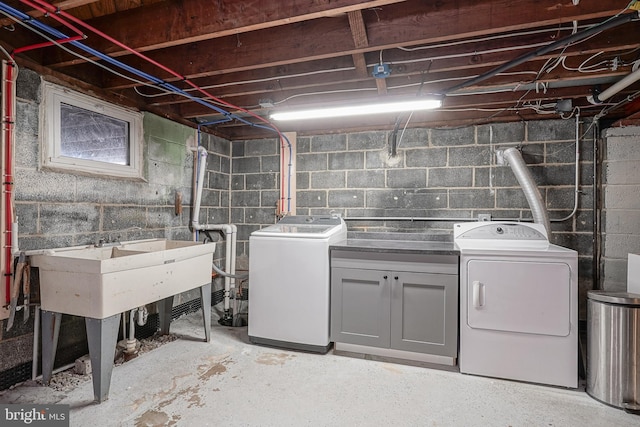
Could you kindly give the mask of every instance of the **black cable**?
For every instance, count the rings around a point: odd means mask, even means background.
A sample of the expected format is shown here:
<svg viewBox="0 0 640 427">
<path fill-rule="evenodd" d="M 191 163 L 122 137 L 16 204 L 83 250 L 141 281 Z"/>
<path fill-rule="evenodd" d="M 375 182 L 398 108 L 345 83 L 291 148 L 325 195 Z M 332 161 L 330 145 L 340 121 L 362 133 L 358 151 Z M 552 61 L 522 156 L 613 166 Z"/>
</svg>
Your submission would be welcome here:
<svg viewBox="0 0 640 427">
<path fill-rule="evenodd" d="M 538 56 L 548 53 L 559 48 L 581 40 L 594 34 L 620 25 L 631 21 L 637 17 L 638 13 L 628 13 L 608 20 L 601 23 L 540 48 L 532 52 L 524 54 L 504 64 L 465 82 L 461 83 L 443 91 L 444 94 L 451 93 L 466 87 L 479 83 L 507 70 L 523 63 Z"/>
</svg>

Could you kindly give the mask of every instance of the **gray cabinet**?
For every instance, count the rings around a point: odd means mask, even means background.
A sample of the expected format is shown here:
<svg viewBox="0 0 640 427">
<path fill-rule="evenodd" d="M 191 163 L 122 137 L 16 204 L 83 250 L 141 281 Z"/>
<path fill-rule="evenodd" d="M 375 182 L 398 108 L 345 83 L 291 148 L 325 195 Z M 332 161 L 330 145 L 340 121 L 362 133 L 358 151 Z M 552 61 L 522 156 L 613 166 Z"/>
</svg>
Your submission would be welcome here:
<svg viewBox="0 0 640 427">
<path fill-rule="evenodd" d="M 457 358 L 458 304 L 458 255 L 439 255 L 380 253 L 334 250 L 331 257 L 331 337 L 334 342 L 377 348 L 391 349 L 406 353 L 390 354 L 400 356 L 420 353 Z"/>
</svg>

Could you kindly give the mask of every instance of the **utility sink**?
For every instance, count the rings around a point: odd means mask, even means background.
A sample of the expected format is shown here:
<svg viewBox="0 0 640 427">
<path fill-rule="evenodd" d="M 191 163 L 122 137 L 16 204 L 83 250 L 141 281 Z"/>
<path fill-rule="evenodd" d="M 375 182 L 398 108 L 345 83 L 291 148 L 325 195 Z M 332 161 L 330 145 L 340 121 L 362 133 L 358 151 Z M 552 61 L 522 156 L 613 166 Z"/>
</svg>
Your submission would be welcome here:
<svg viewBox="0 0 640 427">
<path fill-rule="evenodd" d="M 41 304 L 43 310 L 97 319 L 103 319 L 204 285 L 211 282 L 211 266 L 215 245 L 186 241 L 175 241 L 163 239 L 150 239 L 118 243 L 114 246 L 94 247 L 95 246 L 51 249 L 41 254 L 31 256 L 31 265 L 39 268 Z"/>
</svg>

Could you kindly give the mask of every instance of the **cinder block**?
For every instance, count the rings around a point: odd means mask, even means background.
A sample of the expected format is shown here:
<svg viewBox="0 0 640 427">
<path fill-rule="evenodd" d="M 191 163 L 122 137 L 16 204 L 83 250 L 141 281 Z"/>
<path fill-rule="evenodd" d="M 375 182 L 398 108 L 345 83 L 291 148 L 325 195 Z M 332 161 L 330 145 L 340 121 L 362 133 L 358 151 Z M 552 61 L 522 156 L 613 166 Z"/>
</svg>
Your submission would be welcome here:
<svg viewBox="0 0 640 427">
<path fill-rule="evenodd" d="M 449 207 L 453 209 L 465 208 L 480 209 L 487 209 L 495 207 L 494 195 L 491 194 L 489 190 L 481 189 L 467 189 L 463 190 L 449 190 Z"/>
<path fill-rule="evenodd" d="M 323 188 L 330 189 L 334 189 L 345 188 L 346 179 L 344 171 L 321 171 L 317 172 L 311 172 L 311 189 L 319 189 Z"/>
<path fill-rule="evenodd" d="M 279 140 L 270 138 L 268 139 L 250 140 L 245 142 L 245 156 L 255 156 L 274 155 L 279 152 L 278 145 Z"/>
<path fill-rule="evenodd" d="M 42 80 L 39 74 L 25 67 L 21 67 L 16 82 L 16 98 L 23 99 L 39 103 L 41 100 L 41 84 Z"/>
<path fill-rule="evenodd" d="M 471 145 L 475 145 L 475 128 L 471 126 L 470 127 L 443 129 L 431 129 L 431 144 L 434 146 L 450 146 Z"/>
<path fill-rule="evenodd" d="M 363 132 L 359 133 L 347 134 L 347 142 L 348 150 L 370 150 L 383 149 L 387 144 L 387 132 Z"/>
<path fill-rule="evenodd" d="M 297 157 L 297 171 L 310 171 L 327 170 L 327 153 L 321 153 L 317 154 L 313 153 L 314 154 L 299 154 Z"/>
<path fill-rule="evenodd" d="M 518 144 L 525 140 L 525 130 L 526 124 L 523 122 L 510 122 L 508 123 L 496 123 L 488 125 L 477 126 L 476 131 L 477 143 L 482 145 L 511 143 Z"/>
<path fill-rule="evenodd" d="M 508 189 L 510 188 L 500 189 L 500 188 L 495 190 L 495 207 L 502 209 L 529 209 L 529 204 L 523 192 L 520 188 Z"/>
<path fill-rule="evenodd" d="M 405 167 L 404 158 L 405 151 L 400 149 L 395 157 L 390 157 L 388 152 L 385 148 L 384 150 L 370 151 L 365 151 L 365 165 L 366 169 L 393 169 L 393 168 L 397 169 Z"/>
<path fill-rule="evenodd" d="M 25 201 L 73 203 L 75 200 L 75 192 L 76 176 L 67 174 L 51 172 L 44 172 L 28 169 L 16 169 L 14 176 L 14 181 L 16 184 L 14 188 L 16 200 Z"/>
<path fill-rule="evenodd" d="M 245 222 L 248 224 L 271 224 L 275 223 L 275 216 L 276 208 L 275 203 L 273 207 L 253 208 L 245 208 Z"/>
<path fill-rule="evenodd" d="M 531 121 L 527 123 L 528 137 L 527 136 L 528 141 L 546 141 L 569 140 L 575 140 L 575 120 L 542 120 L 540 121 Z"/>
<path fill-rule="evenodd" d="M 546 153 L 544 161 L 548 164 L 551 163 L 570 163 L 575 164 L 575 158 L 576 154 L 575 149 L 575 142 L 559 142 L 555 143 L 550 143 L 544 144 Z"/>
<path fill-rule="evenodd" d="M 443 187 L 471 187 L 473 180 L 473 168 L 456 167 L 458 168 L 431 168 L 428 172 L 428 188 Z"/>
<path fill-rule="evenodd" d="M 261 156 L 261 172 L 279 172 L 281 165 L 280 166 L 281 160 L 279 155 L 275 155 L 271 156 Z"/>
<path fill-rule="evenodd" d="M 603 241 L 604 253 L 608 259 L 609 258 L 623 259 L 627 258 L 629 253 L 636 253 L 640 254 L 640 235 L 622 234 L 613 234 L 609 233 L 604 236 Z"/>
<path fill-rule="evenodd" d="M 310 151 L 311 138 L 309 137 L 299 137 L 299 135 L 296 139 L 296 151 L 298 154 L 303 153 L 309 153 Z"/>
<path fill-rule="evenodd" d="M 41 204 L 39 214 L 39 227 L 40 233 L 47 234 L 72 234 L 80 232 L 85 232 L 99 229 L 100 219 L 100 209 L 97 205 L 75 204 Z"/>
<path fill-rule="evenodd" d="M 364 169 L 364 152 L 344 152 L 342 153 L 330 153 L 328 156 L 328 168 L 331 170 L 339 170 Z"/>
<path fill-rule="evenodd" d="M 489 147 L 452 147 L 448 149 L 449 155 L 448 166 L 466 166 L 487 165 L 490 163 L 491 155 Z"/>
<path fill-rule="evenodd" d="M 640 162 L 636 161 L 609 161 L 604 163 L 605 173 L 604 182 L 609 185 L 618 184 L 640 184 Z"/>
<path fill-rule="evenodd" d="M 246 186 L 248 190 L 263 189 L 270 189 L 277 188 L 278 183 L 278 174 L 274 173 L 264 173 L 260 174 L 246 174 Z"/>
<path fill-rule="evenodd" d="M 640 197 L 630 197 L 631 194 L 636 195 L 640 194 L 640 185 L 608 185 L 605 187 L 604 202 L 607 209 L 630 209 L 634 210 L 636 209 L 640 210 Z"/>
<path fill-rule="evenodd" d="M 355 170 L 351 171 L 347 171 L 347 188 L 383 188 L 385 185 L 385 175 L 384 170 Z"/>
<path fill-rule="evenodd" d="M 365 200 L 364 199 L 364 194 L 365 194 L 363 190 L 333 190 L 328 192 L 328 203 L 329 207 L 364 207 Z"/>
<path fill-rule="evenodd" d="M 640 224 L 640 211 L 634 210 L 615 210 L 607 209 L 605 214 L 604 223 L 604 229 L 606 233 L 621 234 L 627 233 L 636 234 L 638 233 L 638 224 Z"/>
<path fill-rule="evenodd" d="M 235 141 L 230 144 L 232 145 L 231 146 L 232 158 L 240 158 L 244 156 L 245 152 L 245 142 L 243 141 Z"/>
<path fill-rule="evenodd" d="M 79 375 L 88 375 L 92 373 L 91 362 L 89 355 L 85 355 L 75 360 L 74 367 L 74 372 Z"/>
<path fill-rule="evenodd" d="M 231 202 L 233 207 L 260 207 L 260 191 L 232 191 Z"/>
<path fill-rule="evenodd" d="M 234 174 L 231 178 L 231 189 L 234 190 L 242 190 L 246 189 L 245 184 L 245 175 Z"/>
<path fill-rule="evenodd" d="M 327 207 L 327 196 L 326 191 L 322 190 L 315 190 L 313 191 L 298 191 L 296 195 L 297 202 L 297 206 L 302 207 Z"/>
<path fill-rule="evenodd" d="M 233 173 L 254 173 L 260 170 L 260 157 L 241 157 L 239 158 L 234 158 L 232 165 L 232 169 Z"/>
<path fill-rule="evenodd" d="M 346 134 L 330 134 L 326 135 L 311 136 L 311 152 L 345 151 L 347 147 L 347 139 Z"/>
<path fill-rule="evenodd" d="M 397 142 L 400 148 L 415 147 L 430 147 L 429 133 L 429 129 L 425 128 L 408 128 L 404 132 L 399 131 L 397 135 Z"/>
<path fill-rule="evenodd" d="M 212 189 L 228 190 L 230 181 L 230 178 L 228 174 L 224 174 L 215 172 L 209 172 L 208 187 Z"/>
<path fill-rule="evenodd" d="M 403 169 L 399 170 L 387 170 L 387 186 L 393 188 L 426 188 L 426 179 L 427 175 L 425 169 Z"/>
<path fill-rule="evenodd" d="M 406 161 L 406 167 L 443 167 L 447 166 L 447 148 L 428 148 L 415 149 L 408 149 L 404 150 Z"/>
</svg>

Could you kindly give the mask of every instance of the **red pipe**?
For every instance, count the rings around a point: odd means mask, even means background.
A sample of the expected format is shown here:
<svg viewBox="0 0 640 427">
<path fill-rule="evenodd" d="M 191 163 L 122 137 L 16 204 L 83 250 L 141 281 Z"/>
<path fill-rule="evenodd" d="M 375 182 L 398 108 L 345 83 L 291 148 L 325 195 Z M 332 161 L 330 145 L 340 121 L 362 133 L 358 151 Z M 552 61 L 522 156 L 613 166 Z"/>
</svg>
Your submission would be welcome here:
<svg viewBox="0 0 640 427">
<path fill-rule="evenodd" d="M 80 40 L 84 38 L 84 36 L 76 36 L 54 41 L 50 41 L 31 45 L 15 49 L 12 53 L 12 56 L 26 51 L 47 47 L 54 45 L 67 43 L 68 42 Z"/>
<path fill-rule="evenodd" d="M 67 27 L 72 30 L 79 35 L 83 35 L 83 32 L 79 29 L 60 18 L 57 14 L 61 10 L 58 8 L 53 6 L 48 3 L 35 0 L 38 3 L 42 3 L 42 7 L 33 2 L 29 0 L 19 0 L 23 3 L 34 9 L 35 9 L 43 13 L 46 17 L 50 17 L 54 19 Z"/>
<path fill-rule="evenodd" d="M 13 103 L 13 72 L 14 62 L 7 62 L 7 69 L 6 79 L 4 89 L 6 103 L 5 108 L 6 115 L 3 119 L 5 126 L 5 174 L 3 177 L 3 182 L 5 202 L 5 220 L 6 224 L 5 237 L 5 275 L 6 303 L 10 303 L 11 287 L 11 274 L 13 266 L 12 247 L 12 225 L 13 221 L 12 192 L 13 181 L 12 170 L 12 147 L 13 111 L 12 107 Z"/>
<path fill-rule="evenodd" d="M 216 97 L 200 87 L 184 76 L 128 46 L 68 13 L 50 4 L 43 0 L 33 0 L 47 10 L 34 6 L 45 13 L 48 12 L 55 15 L 59 15 L 100 36 L 108 41 L 154 65 L 187 84 L 210 99 L 222 104 L 227 107 L 232 108 L 250 115 L 266 124 L 276 132 L 279 136 L 280 140 L 283 145 L 286 140 L 278 128 L 266 119 L 248 110 L 225 101 Z M 284 203 L 284 160 L 281 166 L 282 185 L 281 183 L 281 193 L 282 206 Z M 80 34 L 82 33 L 66 21 L 60 18 L 55 18 L 60 22 Z M 29 0 L 20 0 L 21 2 L 29 5 L 34 4 Z"/>
</svg>

